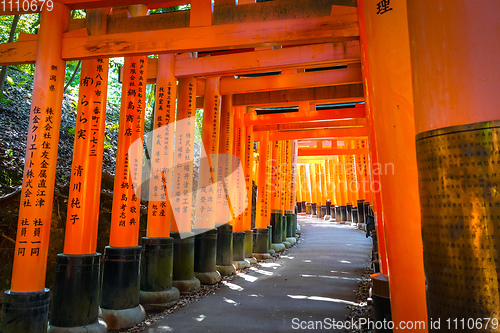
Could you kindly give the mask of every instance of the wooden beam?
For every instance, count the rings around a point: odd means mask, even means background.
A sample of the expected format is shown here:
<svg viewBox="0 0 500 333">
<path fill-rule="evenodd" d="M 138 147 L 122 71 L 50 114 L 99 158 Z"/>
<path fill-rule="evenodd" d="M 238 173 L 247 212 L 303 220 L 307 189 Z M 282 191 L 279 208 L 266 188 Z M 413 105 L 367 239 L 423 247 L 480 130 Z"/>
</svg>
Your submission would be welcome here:
<svg viewBox="0 0 500 333">
<path fill-rule="evenodd" d="M 370 150 L 366 149 L 337 149 L 339 148 L 328 149 L 322 148 L 324 149 L 308 148 L 299 148 L 298 151 L 298 155 L 301 156 L 322 156 L 345 155 L 353 155 L 368 154 Z"/>
<path fill-rule="evenodd" d="M 228 5 L 217 5 L 217 0 L 215 3 L 214 25 L 225 24 L 229 24 L 239 22 L 243 23 L 265 21 L 283 20 L 292 18 L 297 19 L 313 17 L 327 16 L 332 14 L 332 9 L 334 15 L 338 14 L 357 13 L 356 2 L 352 0 L 301 0 L 297 1 L 283 0 L 275 0 L 263 2 L 242 4 L 239 0 L 237 6 L 234 5 L 235 1 Z"/>
<path fill-rule="evenodd" d="M 366 138 L 368 134 L 367 128 L 350 128 L 346 129 L 325 129 L 303 130 L 289 131 L 269 132 L 269 139 L 274 141 L 279 140 L 292 140 L 303 139 L 326 138 L 338 139 L 341 138 L 349 139 L 358 138 Z M 258 133 L 264 133 L 262 132 L 255 132 Z"/>
<path fill-rule="evenodd" d="M 36 62 L 36 57 L 38 45 L 38 39 L 35 40 L 21 41 L 13 43 L 4 43 L 0 44 L 0 66 L 8 65 L 12 65 L 32 63 Z"/>
<path fill-rule="evenodd" d="M 362 74 L 360 64 L 350 64 L 347 68 L 305 73 L 285 74 L 262 77 L 246 78 L 235 79 L 234 77 L 225 77 L 221 78 L 220 93 L 224 95 L 265 91 L 314 87 L 330 86 L 362 83 Z"/>
<path fill-rule="evenodd" d="M 245 94 L 237 94 L 233 95 L 233 106 L 279 106 L 296 105 L 300 102 L 309 101 L 316 103 L 324 102 L 327 103 L 331 102 L 336 103 L 364 102 L 363 84 L 352 84 L 350 85 L 308 88 L 284 90 L 251 93 Z"/>
<path fill-rule="evenodd" d="M 361 127 L 365 127 L 367 123 L 365 118 L 361 118 L 357 119 L 344 120 L 330 121 L 317 121 L 305 122 L 287 123 L 283 123 L 268 125 L 255 125 L 253 129 L 255 133 L 255 131 L 276 131 L 291 130 L 302 129 L 325 128 L 344 128 Z"/>
<path fill-rule="evenodd" d="M 243 74 L 267 71 L 279 70 L 283 68 L 294 67 L 300 67 L 305 68 L 333 66 L 339 64 L 346 64 L 360 62 L 360 53 L 359 40 L 301 46 L 279 49 L 241 53 L 191 59 L 176 60 L 176 77 L 195 76 L 223 76 L 229 74 Z M 148 68 L 154 68 L 156 73 L 157 59 L 149 59 Z"/>
<path fill-rule="evenodd" d="M 275 114 L 258 115 L 254 112 L 245 113 L 245 126 L 256 125 L 262 125 L 260 126 L 282 123 L 288 123 L 308 121 L 337 120 L 351 118 L 365 118 L 366 116 L 365 108 L 364 104 L 357 104 L 356 108 L 347 108 L 327 110 L 300 112 L 294 112 Z"/>
<path fill-rule="evenodd" d="M 356 39 L 359 34 L 359 28 L 357 22 L 357 16 L 352 14 L 292 20 L 287 20 L 252 23 L 232 24 L 215 26 L 172 29 L 142 32 L 109 34 L 102 36 L 76 37 L 63 37 L 62 59 L 73 60 L 103 57 L 118 57 L 128 55 L 141 55 L 177 52 L 206 51 L 221 49 L 230 49 L 261 46 L 266 45 L 281 45 L 300 42 L 315 43 L 330 42 L 342 40 Z"/>
<path fill-rule="evenodd" d="M 54 2 L 62 3 L 68 6 L 71 10 L 80 9 L 103 8 L 106 7 L 122 7 L 140 4 L 144 4 L 144 0 L 54 0 Z M 14 15 L 36 13 L 41 12 L 42 5 L 46 6 L 46 1 L 41 0 L 29 0 L 30 8 L 26 11 L 22 9 L 22 1 L 19 1 L 19 6 L 13 1 L 12 11 L 10 9 L 10 5 L 8 1 L 6 1 L 5 11 L 3 5 L 0 6 L 0 15 Z M 176 6 L 179 1 L 173 0 L 174 1 L 158 0 L 147 0 L 145 4 L 157 4 L 164 3 L 164 7 L 169 7 Z M 31 5 L 35 1 L 36 6 L 36 10 L 31 10 Z M 189 4 L 189 1 L 185 2 Z M 34 4 L 32 8 L 35 8 Z"/>
</svg>

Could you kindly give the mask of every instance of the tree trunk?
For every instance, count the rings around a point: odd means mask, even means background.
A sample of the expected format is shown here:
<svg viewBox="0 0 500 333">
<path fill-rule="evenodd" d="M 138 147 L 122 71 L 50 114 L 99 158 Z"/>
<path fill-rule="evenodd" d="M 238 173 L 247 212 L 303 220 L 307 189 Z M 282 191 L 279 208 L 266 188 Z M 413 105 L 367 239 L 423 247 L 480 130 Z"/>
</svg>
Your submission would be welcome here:
<svg viewBox="0 0 500 333">
<path fill-rule="evenodd" d="M 64 88 L 63 94 L 64 93 L 65 93 L 70 84 L 72 83 L 75 78 L 76 74 L 78 71 L 81 64 L 81 60 L 80 59 L 71 77 L 67 83 L 66 84 Z"/>
<path fill-rule="evenodd" d="M 14 37 L 20 15 L 15 15 L 12 23 L 9 37 L 8 42 L 9 43 L 13 42 Z M 0 75 L 0 92 L 4 91 L 3 90 L 3 86 L 7 75 L 8 66 L 2 66 L 2 67 Z"/>
</svg>

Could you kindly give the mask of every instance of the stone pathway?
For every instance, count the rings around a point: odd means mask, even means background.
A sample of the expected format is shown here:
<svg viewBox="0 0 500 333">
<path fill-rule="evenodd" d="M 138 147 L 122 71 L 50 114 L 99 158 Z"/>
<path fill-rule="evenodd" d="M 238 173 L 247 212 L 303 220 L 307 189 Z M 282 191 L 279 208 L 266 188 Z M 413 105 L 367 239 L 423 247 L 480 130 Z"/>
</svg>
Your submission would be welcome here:
<svg viewBox="0 0 500 333">
<path fill-rule="evenodd" d="M 299 216 L 299 223 L 302 229 L 302 236 L 299 245 L 292 248 L 276 262 L 262 263 L 260 269 L 254 268 L 247 274 L 240 274 L 240 277 L 198 302 L 193 303 L 149 325 L 143 332 L 180 332 L 184 333 L 215 332 L 288 332 L 301 331 L 299 324 L 304 328 L 311 327 L 310 321 L 323 321 L 323 329 L 316 323 L 316 331 L 341 332 L 345 331 L 330 328 L 329 324 L 333 319 L 342 321 L 349 315 L 349 310 L 346 306 L 356 303 L 356 292 L 371 249 L 371 239 L 366 239 L 364 233 L 349 226 Z"/>
</svg>

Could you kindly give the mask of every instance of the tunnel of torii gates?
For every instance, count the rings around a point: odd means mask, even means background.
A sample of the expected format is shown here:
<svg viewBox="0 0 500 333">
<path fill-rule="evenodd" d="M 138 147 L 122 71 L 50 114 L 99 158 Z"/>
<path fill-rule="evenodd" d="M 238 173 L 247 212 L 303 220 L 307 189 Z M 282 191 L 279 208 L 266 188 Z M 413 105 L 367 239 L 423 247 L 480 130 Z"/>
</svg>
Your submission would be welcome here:
<svg viewBox="0 0 500 333">
<path fill-rule="evenodd" d="M 374 277 L 374 293 L 390 298 L 392 321 L 426 321 L 425 332 L 437 318 L 496 318 L 500 311 L 498 253 L 500 230 L 498 115 L 495 102 L 500 79 L 499 44 L 499 1 L 480 1 L 278 0 L 265 2 L 224 0 L 159 1 L 113 0 L 56 0 L 41 10 L 41 26 L 37 35 L 20 34 L 17 42 L 0 44 L 0 65 L 36 63 L 11 289 L 4 294 L 1 321 L 2 332 L 66 331 L 79 325 L 96 332 L 133 325 L 144 319 L 144 310 L 164 309 L 179 297 L 179 292 L 188 293 L 258 259 L 263 259 L 293 242 L 297 213 L 308 213 L 342 222 L 375 215 L 380 273 Z M 57 257 L 57 270 L 49 314 L 49 290 L 44 288 L 66 60 L 82 60 L 81 77 L 64 252 Z M 125 57 L 121 74 L 123 87 L 109 246 L 104 250 L 102 272 L 96 247 L 109 57 Z M 151 145 L 151 174 L 143 173 L 144 88 L 156 83 L 155 130 Z M 194 109 L 204 109 L 198 195 L 194 201 L 189 187 L 193 187 Z M 138 226 L 140 199 L 148 202 L 147 236 L 139 243 Z M 189 11 L 149 15 L 148 9 L 168 7 L 190 3 Z M 253 230 L 251 215 L 252 180 L 257 184 L 256 217 Z M 149 178 L 149 197 L 139 197 L 136 193 L 144 178 Z M 86 19 L 69 19 L 72 9 L 87 9 Z M 2 15 L 27 13 L 13 8 L 2 8 Z M 38 12 L 43 3 L 34 1 Z"/>
</svg>

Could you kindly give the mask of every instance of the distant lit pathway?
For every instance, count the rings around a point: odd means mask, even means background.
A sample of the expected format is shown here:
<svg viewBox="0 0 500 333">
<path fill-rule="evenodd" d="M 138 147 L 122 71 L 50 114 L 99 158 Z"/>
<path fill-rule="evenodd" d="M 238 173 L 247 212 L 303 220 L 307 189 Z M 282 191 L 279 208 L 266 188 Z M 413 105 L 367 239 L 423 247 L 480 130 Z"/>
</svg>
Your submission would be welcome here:
<svg viewBox="0 0 500 333">
<path fill-rule="evenodd" d="M 371 249 L 370 239 L 365 238 L 364 233 L 349 226 L 343 226 L 310 218 L 298 217 L 303 231 L 303 239 L 299 245 L 292 248 L 287 255 L 272 263 L 263 263 L 261 269 L 236 279 L 228 286 L 218 289 L 215 294 L 193 303 L 154 323 L 143 332 L 228 332 L 294 332 L 292 320 L 297 317 L 300 321 L 321 320 L 327 318 L 344 319 L 350 313 L 346 306 L 356 301 L 356 292 Z M 343 332 L 339 330 L 327 330 L 331 332 Z"/>
</svg>

